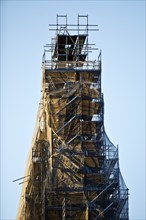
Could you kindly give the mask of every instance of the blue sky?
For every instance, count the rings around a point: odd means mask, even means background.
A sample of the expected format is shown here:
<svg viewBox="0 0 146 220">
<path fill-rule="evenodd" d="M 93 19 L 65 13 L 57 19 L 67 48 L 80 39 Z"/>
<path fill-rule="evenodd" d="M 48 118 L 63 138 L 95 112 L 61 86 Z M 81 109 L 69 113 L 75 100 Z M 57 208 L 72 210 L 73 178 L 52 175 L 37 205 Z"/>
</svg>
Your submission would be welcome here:
<svg viewBox="0 0 146 220">
<path fill-rule="evenodd" d="M 56 14 L 68 14 L 68 23 L 77 23 L 77 14 L 88 14 L 90 24 L 99 24 L 99 32 L 90 32 L 89 39 L 89 43 L 95 43 L 98 48 L 102 50 L 102 90 L 104 94 L 105 108 L 105 125 L 106 131 L 110 139 L 115 145 L 119 144 L 119 151 L 120 167 L 125 181 L 130 193 L 129 201 L 130 217 L 131 220 L 142 220 L 146 219 L 145 212 L 145 36 L 145 1 L 140 0 L 136 1 L 63 1 L 1 1 L 1 204 L 1 220 L 10 220 L 15 219 L 16 213 L 21 190 L 21 185 L 12 182 L 13 180 L 23 176 L 26 162 L 27 154 L 30 146 L 34 128 L 36 115 L 39 102 L 41 95 L 41 65 L 43 50 L 43 46 L 47 43 L 51 43 L 50 38 L 54 36 L 54 32 L 49 32 L 49 24 L 56 24 Z M 90 59 L 97 59 L 97 52 L 91 54 Z"/>
</svg>

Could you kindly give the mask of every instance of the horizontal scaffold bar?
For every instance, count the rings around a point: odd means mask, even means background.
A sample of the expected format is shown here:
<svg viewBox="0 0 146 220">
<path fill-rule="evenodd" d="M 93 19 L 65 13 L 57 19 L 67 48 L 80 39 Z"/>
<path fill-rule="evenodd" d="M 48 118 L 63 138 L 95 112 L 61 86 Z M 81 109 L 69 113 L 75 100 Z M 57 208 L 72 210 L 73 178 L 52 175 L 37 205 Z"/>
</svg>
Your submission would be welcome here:
<svg viewBox="0 0 146 220">
<path fill-rule="evenodd" d="M 71 26 L 77 26 L 75 27 L 79 26 L 83 26 L 86 27 L 87 25 L 88 24 L 78 24 L 80 25 L 76 24 L 57 24 L 59 25 L 55 24 L 49 24 L 49 26 L 64 26 L 62 25 Z M 89 23 L 88 26 L 97 27 L 99 26 L 97 25 L 91 25 Z"/>
</svg>

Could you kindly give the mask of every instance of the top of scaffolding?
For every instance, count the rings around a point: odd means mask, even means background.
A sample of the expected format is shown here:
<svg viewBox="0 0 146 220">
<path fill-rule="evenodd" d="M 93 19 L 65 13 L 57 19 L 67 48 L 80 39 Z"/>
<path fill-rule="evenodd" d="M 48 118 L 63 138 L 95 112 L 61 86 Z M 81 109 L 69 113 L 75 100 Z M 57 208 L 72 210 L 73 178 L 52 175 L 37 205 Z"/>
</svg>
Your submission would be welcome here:
<svg viewBox="0 0 146 220">
<path fill-rule="evenodd" d="M 46 44 L 45 46 L 43 58 L 43 66 L 47 69 L 81 69 L 100 69 L 101 53 L 99 53 L 98 60 L 99 61 L 90 61 L 89 58 L 89 53 L 93 51 L 94 50 L 98 50 L 98 48 L 93 48 L 94 44 L 89 44 L 88 39 L 88 32 L 91 31 L 98 31 L 97 27 L 99 26 L 97 25 L 89 25 L 88 22 L 88 15 L 78 15 L 78 20 L 77 24 L 68 24 L 67 17 L 67 15 L 56 15 L 57 19 L 56 24 L 50 24 L 50 31 L 54 31 L 56 32 L 55 37 L 51 39 L 51 44 Z M 50 60 L 48 59 L 50 55 L 51 52 L 51 58 Z"/>
</svg>

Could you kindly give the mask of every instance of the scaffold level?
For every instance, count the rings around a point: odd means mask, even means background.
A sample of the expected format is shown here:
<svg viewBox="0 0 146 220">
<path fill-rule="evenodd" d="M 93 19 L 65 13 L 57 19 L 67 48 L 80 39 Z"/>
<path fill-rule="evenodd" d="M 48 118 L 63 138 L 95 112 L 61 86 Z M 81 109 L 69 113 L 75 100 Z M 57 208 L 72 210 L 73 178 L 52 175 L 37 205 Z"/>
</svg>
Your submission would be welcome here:
<svg viewBox="0 0 146 220">
<path fill-rule="evenodd" d="M 57 15 L 57 21 L 55 25 L 50 25 L 51 29 L 56 31 L 55 37 L 51 39 L 51 43 L 45 46 L 42 63 L 42 95 L 39 106 L 36 121 L 35 131 L 33 136 L 32 143 L 28 157 L 17 216 L 17 220 L 128 220 L 128 191 L 121 174 L 119 166 L 119 161 L 118 148 L 111 143 L 105 131 L 104 124 L 104 100 L 101 88 L 101 52 L 88 42 L 89 31 L 97 31 L 97 25 L 88 25 L 88 15 L 78 15 L 77 25 L 68 24 L 67 15 Z M 90 60 L 88 54 L 94 50 L 97 50 L 97 60 Z"/>
</svg>

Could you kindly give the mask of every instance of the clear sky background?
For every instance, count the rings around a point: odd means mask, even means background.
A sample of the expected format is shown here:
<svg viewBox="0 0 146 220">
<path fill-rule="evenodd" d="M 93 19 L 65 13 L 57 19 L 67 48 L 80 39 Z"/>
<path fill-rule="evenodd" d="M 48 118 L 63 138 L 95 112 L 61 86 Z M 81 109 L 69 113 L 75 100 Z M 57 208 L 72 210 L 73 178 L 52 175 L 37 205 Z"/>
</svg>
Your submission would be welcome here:
<svg viewBox="0 0 146 220">
<path fill-rule="evenodd" d="M 104 94 L 105 108 L 105 125 L 106 131 L 110 139 L 115 145 L 119 144 L 119 154 L 120 166 L 122 173 L 130 194 L 129 198 L 130 220 L 142 220 L 146 219 L 145 212 L 145 127 L 145 24 L 145 1 L 140 0 L 122 1 L 53 1 L 1 1 L 1 203 L 1 220 L 11 220 L 16 218 L 16 212 L 21 190 L 21 185 L 12 182 L 13 180 L 23 176 L 28 152 L 30 147 L 32 137 L 35 124 L 36 115 L 41 95 L 41 65 L 43 50 L 43 46 L 47 43 L 51 43 L 50 38 L 54 36 L 54 32 L 49 32 L 49 28 L 48 24 L 52 24 L 56 23 L 56 14 L 68 14 L 68 23 L 77 24 L 77 14 L 88 15 L 90 24 L 99 24 L 99 32 L 91 32 L 89 36 L 89 43 L 95 43 L 97 48 L 102 49 L 102 90 Z M 90 59 L 97 59 L 97 53 L 95 52 L 90 55 Z"/>
</svg>

